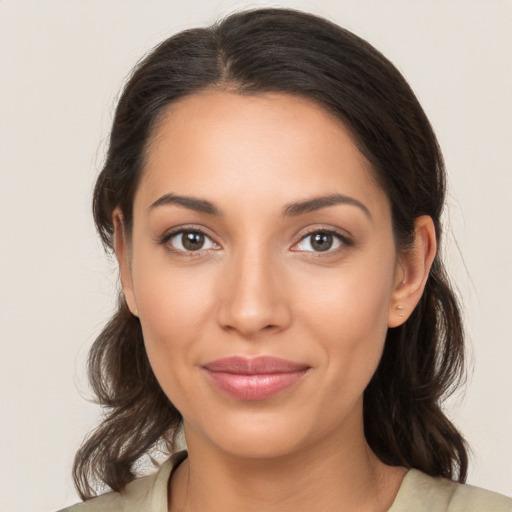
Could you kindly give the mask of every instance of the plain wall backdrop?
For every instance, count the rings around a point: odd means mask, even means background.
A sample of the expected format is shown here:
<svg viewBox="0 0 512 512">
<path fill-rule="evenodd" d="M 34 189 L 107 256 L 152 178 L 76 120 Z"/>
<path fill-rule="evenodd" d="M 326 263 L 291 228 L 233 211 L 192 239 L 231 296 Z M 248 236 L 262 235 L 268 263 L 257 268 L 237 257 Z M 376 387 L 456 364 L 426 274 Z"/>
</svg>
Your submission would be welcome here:
<svg viewBox="0 0 512 512">
<path fill-rule="evenodd" d="M 54 510 L 77 501 L 70 474 L 73 455 L 87 431 L 95 424 L 100 412 L 83 398 L 90 396 L 84 371 L 87 350 L 113 309 L 117 285 L 114 263 L 106 260 L 94 231 L 90 209 L 91 190 L 102 159 L 116 95 L 132 65 L 157 42 L 182 29 L 208 24 L 236 9 L 266 5 L 300 8 L 329 18 L 370 41 L 396 64 L 412 85 L 435 128 L 445 156 L 450 179 L 445 247 L 451 270 L 464 302 L 473 368 L 465 393 L 449 401 L 448 411 L 474 449 L 468 482 L 510 495 L 512 491 L 512 356 L 512 273 L 510 264 L 512 207 L 512 2 L 508 0 L 335 0 L 263 2 L 207 0 L 170 1 L 156 0 L 0 0 L 0 245 L 0 334 L 1 338 L 0 375 L 1 416 L 0 425 L 0 511 Z"/>
</svg>

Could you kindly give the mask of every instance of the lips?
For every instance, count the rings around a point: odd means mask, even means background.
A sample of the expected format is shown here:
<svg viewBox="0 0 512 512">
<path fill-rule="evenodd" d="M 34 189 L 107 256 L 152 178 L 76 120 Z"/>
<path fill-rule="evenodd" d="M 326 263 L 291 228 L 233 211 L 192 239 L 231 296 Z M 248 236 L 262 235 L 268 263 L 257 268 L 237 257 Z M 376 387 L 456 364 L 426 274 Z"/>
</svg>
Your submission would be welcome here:
<svg viewBox="0 0 512 512">
<path fill-rule="evenodd" d="M 278 358 L 265 356 L 256 358 L 230 357 L 220 359 L 207 363 L 203 367 L 211 382 L 218 390 L 234 398 L 242 400 L 263 400 L 279 393 L 292 386 L 304 377 L 309 369 L 309 366 Z"/>
</svg>

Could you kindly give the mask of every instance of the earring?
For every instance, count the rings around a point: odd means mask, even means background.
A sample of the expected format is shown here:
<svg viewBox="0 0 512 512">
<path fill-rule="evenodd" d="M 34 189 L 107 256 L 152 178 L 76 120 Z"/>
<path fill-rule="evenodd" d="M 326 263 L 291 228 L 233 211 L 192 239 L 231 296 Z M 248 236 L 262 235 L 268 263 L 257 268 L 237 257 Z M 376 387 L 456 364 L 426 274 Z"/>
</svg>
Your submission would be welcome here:
<svg viewBox="0 0 512 512">
<path fill-rule="evenodd" d="M 400 316 L 404 316 L 404 311 L 403 313 L 404 307 L 402 304 L 398 304 L 396 307 L 396 308 L 398 311 L 397 315 Z"/>
</svg>

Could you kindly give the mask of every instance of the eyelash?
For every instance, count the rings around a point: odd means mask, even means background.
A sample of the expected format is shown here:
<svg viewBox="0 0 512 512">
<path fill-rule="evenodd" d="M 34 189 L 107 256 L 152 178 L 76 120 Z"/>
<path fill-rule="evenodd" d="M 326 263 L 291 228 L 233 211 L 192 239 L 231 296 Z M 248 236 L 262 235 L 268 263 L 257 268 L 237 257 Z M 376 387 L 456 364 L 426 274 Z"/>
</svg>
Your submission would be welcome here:
<svg viewBox="0 0 512 512">
<path fill-rule="evenodd" d="M 196 251 L 189 251 L 177 249 L 168 243 L 174 237 L 181 234 L 188 233 L 202 234 L 216 245 L 218 245 L 205 231 L 200 228 L 191 226 L 190 228 L 184 227 L 171 231 L 163 235 L 158 241 L 159 244 L 166 246 L 168 251 L 184 257 L 194 257 L 199 256 L 204 249 L 200 249 Z M 344 248 L 353 246 L 353 242 L 346 236 L 335 230 L 329 229 L 321 229 L 317 228 L 310 231 L 306 232 L 294 246 L 299 244 L 311 236 L 317 234 L 331 235 L 341 243 L 341 246 L 333 250 L 319 251 L 300 251 L 294 250 L 294 252 L 302 252 L 314 254 L 314 257 L 326 257 L 337 253 Z M 213 249 L 205 249 L 209 250 Z"/>
<path fill-rule="evenodd" d="M 331 229 L 314 228 L 303 235 L 300 239 L 294 246 L 299 244 L 303 241 L 312 236 L 316 234 L 332 235 L 336 239 L 340 242 L 341 246 L 332 250 L 330 249 L 323 251 L 294 251 L 297 252 L 303 252 L 310 253 L 314 255 L 314 257 L 328 257 L 338 253 L 345 248 L 353 246 L 352 240 L 346 236 L 335 230 Z"/>
<path fill-rule="evenodd" d="M 181 234 L 188 233 L 201 234 L 212 241 L 216 245 L 217 245 L 207 233 L 203 230 L 197 227 L 185 227 L 187 226 L 174 230 L 173 230 L 163 235 L 159 241 L 158 240 L 159 244 L 164 245 L 169 252 L 185 257 L 195 257 L 199 256 L 204 249 L 201 249 L 197 251 L 189 251 L 177 249 L 168 243 L 174 237 Z"/>
</svg>

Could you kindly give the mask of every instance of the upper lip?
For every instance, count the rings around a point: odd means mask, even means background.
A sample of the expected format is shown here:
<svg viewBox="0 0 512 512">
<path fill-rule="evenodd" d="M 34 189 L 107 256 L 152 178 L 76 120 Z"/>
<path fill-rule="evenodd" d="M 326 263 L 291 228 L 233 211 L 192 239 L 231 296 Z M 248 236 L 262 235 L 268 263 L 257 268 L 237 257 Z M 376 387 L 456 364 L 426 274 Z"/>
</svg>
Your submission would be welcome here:
<svg viewBox="0 0 512 512">
<path fill-rule="evenodd" d="M 268 356 L 263 356 L 252 358 L 234 356 L 219 359 L 207 363 L 202 366 L 210 371 L 248 375 L 268 374 L 277 373 L 289 373 L 307 370 L 310 366 L 279 358 Z"/>
</svg>

